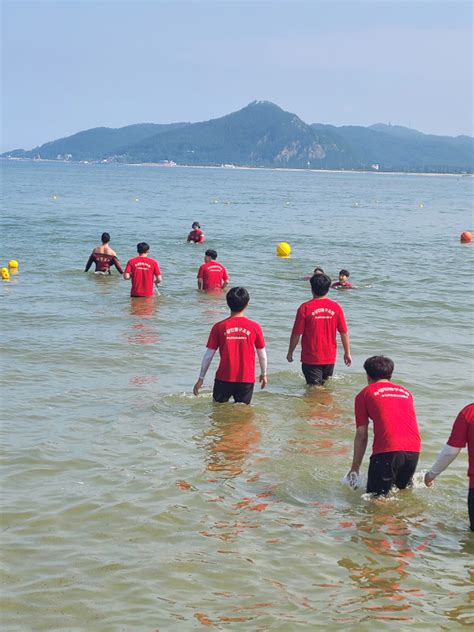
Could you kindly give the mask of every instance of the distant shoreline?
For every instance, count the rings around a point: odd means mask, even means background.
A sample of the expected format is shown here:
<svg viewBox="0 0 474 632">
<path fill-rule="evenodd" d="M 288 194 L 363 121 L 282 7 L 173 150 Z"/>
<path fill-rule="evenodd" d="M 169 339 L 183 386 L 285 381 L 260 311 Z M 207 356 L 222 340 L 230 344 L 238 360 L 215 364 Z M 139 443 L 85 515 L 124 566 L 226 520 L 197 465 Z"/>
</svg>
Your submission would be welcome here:
<svg viewBox="0 0 474 632">
<path fill-rule="evenodd" d="M 363 169 L 358 170 L 354 169 L 326 169 L 304 168 L 276 167 L 256 167 L 232 165 L 195 165 L 152 163 L 154 162 L 144 163 L 110 162 L 104 163 L 97 161 L 85 161 L 61 160 L 37 158 L 21 158 L 9 157 L 3 156 L 0 160 L 11 162 L 42 162 L 59 164 L 90 165 L 97 165 L 104 166 L 115 165 L 139 167 L 146 167 L 170 169 L 179 168 L 206 169 L 216 169 L 230 171 L 236 170 L 296 172 L 327 173 L 362 174 L 389 175 L 426 176 L 473 177 L 474 173 L 466 172 L 457 172 L 443 173 L 437 172 L 393 171 L 387 171 Z"/>
</svg>

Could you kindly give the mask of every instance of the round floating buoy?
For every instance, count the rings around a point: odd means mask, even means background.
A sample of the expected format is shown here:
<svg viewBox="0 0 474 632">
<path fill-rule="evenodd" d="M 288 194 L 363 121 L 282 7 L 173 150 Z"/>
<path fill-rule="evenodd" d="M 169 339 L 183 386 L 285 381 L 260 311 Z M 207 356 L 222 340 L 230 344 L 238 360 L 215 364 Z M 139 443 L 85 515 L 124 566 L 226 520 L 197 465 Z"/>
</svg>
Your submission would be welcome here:
<svg viewBox="0 0 474 632">
<path fill-rule="evenodd" d="M 471 243 L 472 241 L 472 233 L 469 231 L 463 231 L 460 236 L 460 242 L 463 243 Z"/>
<path fill-rule="evenodd" d="M 285 242 L 280 242 L 276 247 L 276 252 L 279 257 L 283 257 L 284 258 L 289 257 L 289 256 L 291 252 L 291 248 L 289 244 Z"/>
<path fill-rule="evenodd" d="M 419 208 L 424 208 L 424 203 L 420 203 L 419 206 Z"/>
<path fill-rule="evenodd" d="M 2 280 L 8 281 L 10 278 L 10 274 L 8 268 L 4 267 L 2 267 L 0 271 L 1 276 Z"/>
<path fill-rule="evenodd" d="M 59 199 L 57 195 L 53 195 L 52 198 L 54 200 L 58 200 Z"/>
<path fill-rule="evenodd" d="M 135 198 L 135 202 L 139 202 L 139 198 Z"/>
<path fill-rule="evenodd" d="M 8 266 L 9 268 L 14 269 L 18 269 L 19 265 L 17 260 L 13 260 L 13 259 L 9 261 Z"/>
</svg>

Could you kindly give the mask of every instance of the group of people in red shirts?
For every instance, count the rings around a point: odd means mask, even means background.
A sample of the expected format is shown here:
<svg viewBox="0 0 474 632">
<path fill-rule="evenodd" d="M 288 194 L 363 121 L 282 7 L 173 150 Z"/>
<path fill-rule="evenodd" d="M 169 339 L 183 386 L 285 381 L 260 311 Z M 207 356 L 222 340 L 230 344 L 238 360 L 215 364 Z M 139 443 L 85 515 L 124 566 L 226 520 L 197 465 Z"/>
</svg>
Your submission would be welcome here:
<svg viewBox="0 0 474 632">
<path fill-rule="evenodd" d="M 373 443 L 367 478 L 367 492 L 376 495 L 386 495 L 393 487 L 403 489 L 411 485 L 419 458 L 421 444 L 412 394 L 404 386 L 391 382 L 395 364 L 389 357 L 379 355 L 368 358 L 364 364 L 368 384 L 355 397 L 355 433 L 352 464 L 346 480 L 355 489 L 359 483 L 359 471 L 367 448 L 369 421 L 373 422 Z M 262 389 L 267 386 L 267 360 L 264 336 L 260 324 L 246 317 L 245 312 L 251 299 L 245 287 L 233 287 L 225 294 L 230 316 L 214 325 L 209 335 L 198 379 L 193 388 L 193 394 L 198 395 L 214 355 L 218 350 L 220 359 L 213 386 L 213 398 L 216 403 L 228 402 L 231 396 L 236 403 L 250 404 L 256 380 L 255 364 L 257 355 L 260 368 L 259 382 Z M 337 353 L 336 339 L 338 333 L 343 347 L 345 365 L 350 366 L 352 362 L 348 329 L 343 309 L 337 302 L 327 297 L 330 288 L 335 286 L 328 275 L 318 268 L 310 279 L 312 297 L 298 308 L 290 337 L 287 355 L 288 362 L 292 362 L 295 349 L 301 342 L 301 368 L 308 386 L 321 386 L 333 375 Z M 474 531 L 474 403 L 461 410 L 455 421 L 450 437 L 432 467 L 425 475 L 425 484 L 430 487 L 434 480 L 454 459 L 463 447 L 468 446 L 469 460 L 469 489 L 468 502 L 470 526 Z M 158 262 L 149 257 L 149 245 L 142 241 L 137 246 L 138 256 L 128 261 L 124 273 L 124 278 L 132 281 L 131 297 L 153 296 L 153 285 L 159 285 L 162 278 Z M 203 291 L 223 290 L 229 282 L 227 271 L 217 260 L 217 251 L 210 249 L 205 252 L 204 261 L 197 274 L 198 288 Z M 105 232 L 102 237 L 102 245 L 93 250 L 86 266 L 87 271 L 94 261 L 99 272 L 109 271 L 111 265 L 122 271 L 115 252 L 109 247 L 110 236 Z M 341 270 L 338 287 L 343 287 L 349 275 L 348 270 Z M 201 229 L 195 222 L 193 231 Z"/>
</svg>

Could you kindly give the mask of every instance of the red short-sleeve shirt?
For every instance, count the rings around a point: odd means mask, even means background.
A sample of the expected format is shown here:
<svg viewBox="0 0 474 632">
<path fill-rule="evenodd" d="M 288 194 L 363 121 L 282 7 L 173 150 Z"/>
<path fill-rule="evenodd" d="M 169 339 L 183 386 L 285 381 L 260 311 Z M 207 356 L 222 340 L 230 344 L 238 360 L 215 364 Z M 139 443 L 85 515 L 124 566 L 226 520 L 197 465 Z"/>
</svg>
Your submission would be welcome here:
<svg viewBox="0 0 474 632">
<path fill-rule="evenodd" d="M 372 454 L 377 454 L 396 451 L 420 452 L 421 444 L 414 405 L 413 398 L 410 392 L 404 387 L 388 381 L 378 381 L 365 387 L 355 398 L 355 419 L 357 427 L 370 424 L 368 419 L 372 419 L 374 437 Z"/>
<path fill-rule="evenodd" d="M 219 350 L 220 362 L 216 375 L 216 379 L 229 382 L 236 382 L 255 383 L 255 349 L 261 349 L 265 347 L 264 337 L 260 324 L 245 317 L 230 317 L 217 323 L 212 327 L 207 344 L 207 348 Z"/>
<path fill-rule="evenodd" d="M 203 285 L 203 289 L 206 290 L 218 289 L 222 287 L 223 282 L 229 282 L 229 277 L 226 268 L 221 264 L 214 260 L 201 264 L 197 276 L 198 279 L 202 279 Z"/>
<path fill-rule="evenodd" d="M 320 365 L 335 363 L 337 353 L 336 332 L 344 333 L 348 331 L 343 310 L 338 303 L 328 298 L 311 299 L 304 303 L 298 308 L 293 328 L 293 334 L 302 335 L 301 346 L 301 363 Z"/>
<path fill-rule="evenodd" d="M 474 489 L 474 403 L 471 403 L 462 409 L 458 415 L 453 425 L 451 433 L 447 443 L 452 447 L 461 448 L 467 446 L 469 463 L 468 467 L 469 487 Z"/>
<path fill-rule="evenodd" d="M 132 283 L 131 292 L 131 297 L 145 297 L 153 295 L 153 280 L 155 275 L 157 276 L 162 275 L 157 261 L 149 257 L 137 256 L 127 262 L 125 274 L 130 274 Z"/>
</svg>

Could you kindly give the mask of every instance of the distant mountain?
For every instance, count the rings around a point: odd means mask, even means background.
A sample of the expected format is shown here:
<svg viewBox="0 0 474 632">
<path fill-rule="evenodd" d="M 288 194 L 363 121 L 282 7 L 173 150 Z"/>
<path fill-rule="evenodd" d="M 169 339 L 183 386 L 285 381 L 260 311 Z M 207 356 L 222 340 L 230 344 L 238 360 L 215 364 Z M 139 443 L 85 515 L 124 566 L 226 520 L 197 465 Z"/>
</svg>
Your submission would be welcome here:
<svg viewBox="0 0 474 632">
<path fill-rule="evenodd" d="M 171 161 L 185 165 L 213 165 L 230 164 L 238 166 L 344 169 L 357 170 L 369 169 L 383 171 L 474 172 L 474 139 L 467 136 L 452 137 L 428 135 L 405 127 L 379 124 L 368 127 L 307 124 L 298 117 L 267 101 L 255 101 L 242 109 L 220 118 L 198 123 L 154 124 L 139 124 L 117 129 L 96 128 L 45 144 L 30 151 L 18 150 L 5 153 L 3 157 L 83 160 L 94 161 L 102 160 L 139 163 Z"/>
<path fill-rule="evenodd" d="M 163 124 L 144 123 L 131 125 L 117 129 L 104 127 L 94 128 L 80 132 L 68 137 L 52 141 L 28 151 L 18 149 L 2 155 L 6 156 L 28 158 L 35 158 L 39 156 L 43 159 L 61 160 L 70 155 L 72 160 L 79 161 L 87 160 L 91 161 L 104 159 L 112 155 L 125 146 L 162 133 L 167 130 L 189 125 L 185 123 Z"/>
</svg>

